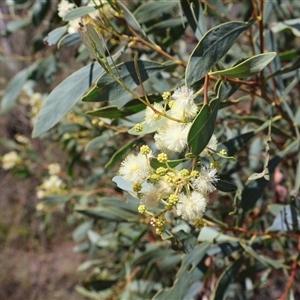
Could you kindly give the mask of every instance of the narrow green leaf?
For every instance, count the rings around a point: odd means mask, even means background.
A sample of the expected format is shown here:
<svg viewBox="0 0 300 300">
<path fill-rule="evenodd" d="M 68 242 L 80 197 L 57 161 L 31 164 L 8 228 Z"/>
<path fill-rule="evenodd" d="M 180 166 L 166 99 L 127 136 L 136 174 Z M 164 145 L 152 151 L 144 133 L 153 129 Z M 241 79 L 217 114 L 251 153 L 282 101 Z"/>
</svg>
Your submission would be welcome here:
<svg viewBox="0 0 300 300">
<path fill-rule="evenodd" d="M 246 146 L 247 142 L 255 136 L 255 131 L 251 131 L 246 133 L 245 133 L 238 136 L 227 141 L 223 143 L 218 146 L 218 150 L 225 149 L 227 153 L 228 156 L 230 156 L 234 155 L 244 147 Z"/>
<path fill-rule="evenodd" d="M 223 272 L 218 281 L 216 285 L 216 286 L 212 299 L 217 300 L 225 299 L 224 298 L 224 296 L 230 284 L 233 283 L 235 278 L 239 272 L 240 269 L 244 261 L 244 257 L 242 256 L 234 262 Z"/>
<path fill-rule="evenodd" d="M 203 105 L 200 111 L 193 122 L 193 123 L 188 134 L 188 144 L 191 149 L 191 151 L 196 157 L 204 150 L 208 143 L 213 133 L 219 105 L 220 102 L 219 97 L 211 101 L 209 105 Z"/>
<path fill-rule="evenodd" d="M 229 15 L 229 13 L 225 6 L 224 5 L 222 0 L 206 0 L 214 7 L 209 10 L 215 15 L 217 15 L 221 17 L 221 18 L 228 19 Z M 210 8 L 209 6 L 208 8 Z"/>
<path fill-rule="evenodd" d="M 118 150 L 115 152 L 105 166 L 105 168 L 109 168 L 111 167 L 122 159 L 129 149 L 131 149 L 131 148 L 135 141 L 135 139 L 133 140 L 131 140 Z"/>
<path fill-rule="evenodd" d="M 285 62 L 294 60 L 298 58 L 300 54 L 300 51 L 296 49 L 291 49 L 293 50 L 289 50 L 279 53 L 279 57 L 282 62 Z"/>
<path fill-rule="evenodd" d="M 50 129 L 59 122 L 59 121 L 76 103 L 79 100 L 89 87 L 90 70 L 91 66 L 87 65 L 71 75 L 58 85 L 50 94 L 46 100 L 39 114 L 33 130 L 32 136 L 37 137 L 44 133 Z M 95 64 L 93 69 L 92 76 L 95 80 L 100 75 L 103 70 L 99 64 Z"/>
<path fill-rule="evenodd" d="M 222 24 L 213 28 L 207 32 L 199 42 L 192 53 L 189 59 L 185 75 L 186 85 L 190 86 L 203 78 L 214 66 L 227 52 L 231 47 L 240 35 L 248 29 L 251 25 L 255 23 L 256 19 L 253 19 L 246 23 L 244 22 L 230 22 Z"/>
<path fill-rule="evenodd" d="M 209 73 L 211 74 L 209 75 L 218 75 L 225 76 L 233 78 L 247 78 L 257 74 L 260 72 L 275 58 L 276 54 L 275 52 L 268 52 L 270 53 L 265 53 L 256 55 L 248 59 L 247 59 L 231 68 L 224 70 L 217 71 Z"/>
<path fill-rule="evenodd" d="M 147 29 L 147 34 L 154 33 L 154 34 L 160 30 L 175 28 L 180 27 L 180 26 L 183 27 L 186 21 L 185 17 L 184 19 L 180 18 L 173 18 L 175 19 L 170 19 L 166 20 L 156 23 Z"/>
<path fill-rule="evenodd" d="M 188 289 L 195 280 L 194 276 L 194 272 L 198 272 L 197 267 L 202 260 L 206 257 L 206 253 L 212 245 L 209 243 L 203 243 L 200 245 L 195 247 L 193 251 L 183 256 L 181 267 L 176 275 L 176 278 L 172 287 L 168 289 L 166 288 L 155 295 L 153 299 L 157 300 L 174 299 L 184 299 Z"/>
<path fill-rule="evenodd" d="M 132 135 L 143 135 L 148 134 L 154 132 L 159 128 L 160 128 L 163 123 L 166 120 L 162 119 L 157 122 L 156 123 L 155 125 L 143 124 L 143 128 L 142 131 L 137 132 L 135 128 L 134 127 L 129 130 L 128 133 Z"/>
<path fill-rule="evenodd" d="M 101 117 L 114 119 L 119 118 L 123 118 L 131 115 L 141 111 L 145 109 L 146 105 L 141 102 L 137 99 L 133 99 L 135 100 L 130 101 L 125 105 L 121 108 L 120 108 L 116 106 L 108 106 L 92 111 L 88 111 L 87 113 L 92 116 L 96 116 Z M 158 99 L 156 96 L 153 100 Z"/>
<path fill-rule="evenodd" d="M 8 84 L 1 102 L 1 114 L 5 113 L 6 112 L 12 108 L 15 104 L 20 93 L 25 83 L 30 75 L 36 70 L 39 65 L 41 61 L 37 61 L 28 67 L 19 72 L 10 80 Z"/>
<path fill-rule="evenodd" d="M 187 0 L 181 0 L 180 2 L 183 10 L 187 19 L 189 24 L 195 33 L 195 37 L 196 36 L 198 40 L 200 40 L 202 36 L 206 33 L 207 29 L 201 3 L 197 0 L 185 1 Z"/>
<path fill-rule="evenodd" d="M 78 33 L 73 33 L 71 34 L 67 34 L 60 39 L 57 45 L 57 48 L 61 48 L 63 45 L 68 46 L 74 45 L 75 44 L 81 41 L 80 36 Z"/>
<path fill-rule="evenodd" d="M 137 215 L 135 214 L 126 212 L 116 211 L 114 211 L 111 207 L 109 208 L 98 208 L 92 209 L 78 208 L 74 210 L 77 212 L 93 218 L 98 219 L 103 219 L 103 220 L 119 222 L 128 221 L 128 219 L 132 219 L 134 216 L 136 219 Z"/>
<path fill-rule="evenodd" d="M 118 187 L 119 188 L 125 191 L 132 192 L 133 192 L 132 186 L 133 185 L 129 183 L 123 179 L 124 178 L 120 176 L 116 176 L 114 177 L 113 177 L 112 181 L 115 182 Z"/>
<path fill-rule="evenodd" d="M 31 23 L 32 22 L 28 19 L 16 19 L 18 20 L 13 20 L 8 22 L 6 26 L 6 30 L 11 33 L 15 32 L 25 27 Z"/>
<path fill-rule="evenodd" d="M 238 90 L 239 86 L 239 85 L 231 83 L 231 82 L 220 79 L 216 82 L 214 89 L 217 93 L 217 94 L 220 99 L 220 101 L 224 101 L 225 100 L 231 96 Z"/>
<path fill-rule="evenodd" d="M 60 39 L 67 31 L 67 26 L 63 26 L 55 29 L 48 33 L 48 34 L 44 40 L 45 43 L 49 46 L 51 46 L 57 43 Z"/>
<path fill-rule="evenodd" d="M 42 199 L 42 202 L 47 205 L 50 206 L 52 205 L 57 206 L 55 205 L 66 203 L 70 198 L 70 196 L 54 195 L 49 195 Z"/>
<path fill-rule="evenodd" d="M 271 267 L 275 269 L 281 269 L 285 267 L 285 265 L 279 260 L 274 260 L 272 259 L 259 254 L 250 246 L 245 243 L 241 242 L 240 243 L 240 244 L 244 250 L 248 253 L 253 257 L 265 265 L 269 267 Z"/>
<path fill-rule="evenodd" d="M 66 14 L 63 19 L 63 20 L 67 22 L 71 20 L 76 19 L 93 12 L 98 9 L 93 6 L 81 6 L 83 7 L 78 7 L 73 9 Z"/>
<path fill-rule="evenodd" d="M 217 189 L 223 192 L 235 192 L 237 190 L 237 186 L 234 184 L 230 182 L 220 179 L 217 183 L 216 186 Z"/>
<path fill-rule="evenodd" d="M 258 173 L 254 173 L 248 177 L 248 181 L 260 179 L 258 178 L 266 178 L 264 179 L 269 180 L 270 178 L 268 168 L 264 168 L 262 172 Z"/>
<path fill-rule="evenodd" d="M 91 90 L 87 91 L 89 92 L 85 94 L 81 99 L 81 101 L 86 102 L 100 102 L 99 98 L 98 87 L 96 86 L 94 86 Z M 102 101 L 107 101 L 103 99 Z"/>
<path fill-rule="evenodd" d="M 246 101 L 250 99 L 251 97 L 250 95 L 246 95 L 242 97 L 234 100 L 230 100 L 222 101 L 220 104 L 220 109 L 234 105 L 236 105 L 244 101 Z"/>
<path fill-rule="evenodd" d="M 166 167 L 166 165 L 165 163 L 161 163 L 155 158 L 150 158 L 150 164 L 153 169 L 156 169 L 160 167 Z M 169 167 L 174 168 L 181 163 L 185 162 L 187 160 L 185 159 L 179 159 L 177 160 L 170 160 L 167 162 L 168 166 L 171 166 Z"/>
<path fill-rule="evenodd" d="M 161 1 L 157 2 L 150 2 L 144 3 L 138 7 L 134 13 L 133 14 L 135 17 L 138 23 L 142 24 L 147 22 L 153 19 L 158 18 L 164 13 L 166 12 L 170 12 L 175 6 L 177 6 L 179 1 Z"/>
<path fill-rule="evenodd" d="M 138 21 L 137 21 L 135 17 L 128 8 L 125 4 L 120 1 L 119 0 L 118 5 L 121 7 L 123 15 L 127 23 L 136 31 L 143 34 L 145 37 L 146 35 L 143 30 Z"/>
<path fill-rule="evenodd" d="M 105 207 L 109 206 L 114 207 L 116 207 L 126 211 L 136 213 L 139 203 L 138 201 L 130 202 L 131 201 L 126 202 L 116 197 L 112 197 L 108 196 L 109 197 L 102 197 L 100 200 L 101 205 L 102 205 Z"/>
<path fill-rule="evenodd" d="M 102 67 L 106 67 L 104 65 L 106 61 L 106 48 L 105 41 L 101 33 L 93 24 L 89 23 L 88 23 L 78 31 L 81 38 L 84 44 L 87 48 L 92 56 L 97 60 Z"/>
<path fill-rule="evenodd" d="M 137 87 L 141 83 L 137 74 L 136 65 L 140 74 L 140 79 L 143 81 L 147 80 L 149 77 L 162 70 L 169 66 L 170 64 L 169 62 L 162 64 L 150 61 L 138 60 L 137 64 L 133 61 L 122 63 L 113 68 L 112 69 L 114 75 L 122 81 L 124 85 L 128 87 L 128 89 L 132 90 Z M 98 80 L 97 85 L 98 91 L 94 90 L 93 92 L 82 99 L 84 101 L 103 101 L 117 99 L 129 92 L 122 86 L 108 73 L 104 73 Z"/>
<path fill-rule="evenodd" d="M 174 254 L 174 251 L 170 249 L 161 249 L 158 243 L 157 245 L 153 245 L 153 247 L 146 248 L 146 251 L 140 252 L 139 256 L 137 253 L 136 257 L 133 262 L 133 266 L 145 265 L 150 264 L 156 263 L 157 261 L 165 258 Z"/>
<path fill-rule="evenodd" d="M 289 139 L 293 138 L 293 137 L 292 133 L 288 132 L 281 128 L 283 127 L 273 123 L 272 122 L 271 128 L 272 133 L 282 136 Z M 251 122 L 253 123 L 261 126 L 262 125 L 266 122 L 263 118 L 260 118 L 256 116 L 251 116 L 251 115 L 249 116 L 245 116 L 241 117 L 237 116 L 237 118 L 246 122 Z M 268 128 L 264 129 L 267 130 L 268 130 Z"/>
<path fill-rule="evenodd" d="M 274 33 L 278 33 L 279 32 L 287 29 L 291 30 L 293 34 L 297 37 L 300 37 L 300 18 L 296 18 L 296 19 L 285 20 L 282 22 L 273 23 L 270 28 Z"/>
<path fill-rule="evenodd" d="M 95 149 L 100 149 L 105 146 L 107 141 L 117 135 L 116 134 L 116 133 L 111 130 L 106 130 L 108 131 L 103 132 L 103 134 L 93 139 L 86 145 L 85 150 L 85 151 L 89 151 Z"/>
<path fill-rule="evenodd" d="M 188 144 L 191 149 L 192 153 L 197 156 L 202 152 L 208 143 L 213 133 L 214 129 L 220 102 L 229 97 L 237 90 L 237 86 L 226 82 L 227 81 L 218 80 L 215 86 L 215 90 L 217 91 L 217 97 L 211 101 L 209 105 L 203 105 L 201 109 L 198 114 L 194 120 L 189 132 L 188 137 Z M 228 156 L 232 156 L 229 153 Z"/>
<path fill-rule="evenodd" d="M 267 24 L 269 21 L 271 16 L 277 11 L 282 9 L 281 4 L 281 0 L 274 0 L 272 1 L 266 1 L 264 9 L 264 13 L 263 18 L 264 24 Z"/>
<path fill-rule="evenodd" d="M 279 70 L 275 72 L 269 76 L 264 80 L 266 80 L 270 78 L 278 76 L 291 72 L 300 68 L 300 57 L 297 57 L 295 60 L 290 63 Z"/>
<path fill-rule="evenodd" d="M 123 111 L 116 106 L 106 106 L 99 109 L 93 111 L 89 111 L 86 113 L 92 116 L 102 117 L 104 118 L 115 119 L 122 118 L 128 115 L 129 114 L 125 111 Z"/>
<path fill-rule="evenodd" d="M 92 229 L 93 225 L 93 223 L 90 219 L 89 221 L 86 221 L 79 225 L 73 232 L 72 236 L 73 240 L 77 242 L 81 241 L 85 238 L 88 231 L 88 230 Z"/>
</svg>

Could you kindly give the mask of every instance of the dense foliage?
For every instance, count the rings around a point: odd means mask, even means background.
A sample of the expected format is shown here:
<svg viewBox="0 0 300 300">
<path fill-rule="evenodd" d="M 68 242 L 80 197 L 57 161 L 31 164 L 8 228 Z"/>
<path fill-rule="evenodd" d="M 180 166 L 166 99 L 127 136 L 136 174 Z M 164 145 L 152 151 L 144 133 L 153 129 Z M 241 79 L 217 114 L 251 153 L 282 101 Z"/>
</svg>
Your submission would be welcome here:
<svg viewBox="0 0 300 300">
<path fill-rule="evenodd" d="M 33 125 L 33 137 L 48 140 L 48 150 L 59 145 L 68 155 L 66 166 L 58 162 L 44 163 L 39 153 L 33 153 L 30 142 L 19 134 L 14 141 L 3 141 L 9 150 L 2 158 L 2 168 L 22 178 L 35 175 L 40 181 L 36 195 L 41 201 L 36 209 L 48 216 L 56 209 L 71 209 L 70 220 L 79 224 L 73 235 L 77 252 L 89 252 L 91 259 L 79 266 L 80 270 L 90 270 L 89 276 L 77 288 L 79 293 L 93 299 L 201 299 L 206 296 L 215 299 L 255 299 L 260 294 L 265 299 L 283 299 L 297 297 L 298 258 L 300 247 L 299 222 L 300 154 L 299 66 L 299 38 L 300 3 L 296 1 L 223 1 L 219 0 L 137 1 L 96 0 L 88 1 L 7 1 L 6 31 L 1 34 L 8 39 L 19 31 L 34 30 L 40 34 L 31 40 L 33 62 L 11 78 L 1 102 L 1 112 L 6 113 L 16 105 L 24 105 Z M 75 58 L 82 66 L 57 85 L 47 95 L 48 87 L 63 70 L 62 50 L 67 48 L 76 50 Z M 282 287 L 278 283 L 278 275 L 282 276 Z"/>
</svg>

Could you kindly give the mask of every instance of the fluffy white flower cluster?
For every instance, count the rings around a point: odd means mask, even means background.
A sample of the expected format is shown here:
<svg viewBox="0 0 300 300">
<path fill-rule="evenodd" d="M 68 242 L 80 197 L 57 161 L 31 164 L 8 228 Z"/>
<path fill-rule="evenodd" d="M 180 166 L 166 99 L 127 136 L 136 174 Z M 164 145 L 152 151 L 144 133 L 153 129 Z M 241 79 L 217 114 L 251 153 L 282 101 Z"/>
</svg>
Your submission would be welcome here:
<svg viewBox="0 0 300 300">
<path fill-rule="evenodd" d="M 166 152 L 176 152 L 181 153 L 187 147 L 187 137 L 191 124 L 191 122 L 198 112 L 198 108 L 193 99 L 193 89 L 183 86 L 175 91 L 172 96 L 169 92 L 162 96 L 168 102 L 168 106 L 159 103 L 155 103 L 152 108 L 147 106 L 146 110 L 144 123 L 151 126 L 155 126 L 159 125 L 157 132 L 154 137 L 157 149 Z M 166 114 L 168 118 L 165 117 Z"/>
<path fill-rule="evenodd" d="M 61 18 L 64 18 L 67 13 L 75 8 L 75 4 L 73 3 L 68 2 L 70 1 L 65 0 L 61 0 L 58 4 L 57 6 L 58 14 Z"/>
<path fill-rule="evenodd" d="M 106 0 L 91 0 L 89 1 L 85 1 L 84 5 L 96 7 L 98 7 L 98 9 L 88 14 L 91 19 L 97 20 L 97 18 L 101 18 L 101 14 L 105 14 L 108 18 L 114 15 L 113 14 L 111 7 L 107 2 Z M 58 4 L 57 6 L 58 14 L 61 18 L 64 18 L 68 12 L 72 10 L 76 7 L 75 4 L 71 3 L 67 0 L 61 0 Z M 81 28 L 82 18 L 75 18 L 77 19 L 70 20 L 68 23 L 68 33 L 70 34 L 78 32 Z"/>
<path fill-rule="evenodd" d="M 181 87 L 173 93 L 163 93 L 163 99 L 166 100 L 166 104 L 156 103 L 151 107 L 146 108 L 144 124 L 157 128 L 154 137 L 156 149 L 161 152 L 155 158 L 149 147 L 145 145 L 141 147 L 139 154 L 135 155 L 131 154 L 126 157 L 122 163 L 119 172 L 121 176 L 124 180 L 132 185 L 132 189 L 140 200 L 139 212 L 143 214 L 147 214 L 151 215 L 151 224 L 155 226 L 157 234 L 162 234 L 165 229 L 165 213 L 168 211 L 174 211 L 185 220 L 194 222 L 195 226 L 199 225 L 198 228 L 203 226 L 202 218 L 209 200 L 209 194 L 216 190 L 216 184 L 218 180 L 217 171 L 217 164 L 212 163 L 211 167 L 207 167 L 202 164 L 200 159 L 205 156 L 212 157 L 217 148 L 217 140 L 214 134 L 207 146 L 198 157 L 198 164 L 192 163 L 190 169 L 180 169 L 180 164 L 174 169 L 169 158 L 169 153 L 182 153 L 188 146 L 187 138 L 193 119 L 197 114 L 198 108 L 193 99 L 193 90 L 187 87 Z"/>
</svg>

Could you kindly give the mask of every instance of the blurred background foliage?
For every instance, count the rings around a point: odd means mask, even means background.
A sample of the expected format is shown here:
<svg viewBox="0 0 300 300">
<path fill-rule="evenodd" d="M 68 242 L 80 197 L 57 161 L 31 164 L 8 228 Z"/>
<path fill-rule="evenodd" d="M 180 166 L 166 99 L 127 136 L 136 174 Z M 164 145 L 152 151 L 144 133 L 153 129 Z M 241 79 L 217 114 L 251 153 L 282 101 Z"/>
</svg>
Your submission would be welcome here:
<svg viewBox="0 0 300 300">
<path fill-rule="evenodd" d="M 58 2 L 47 0 L 7 0 L 1 2 L 0 20 L 1 42 L 0 48 L 1 138 L 1 234 L 4 268 L 0 278 L 5 286 L 2 298 L 23 299 L 27 290 L 28 299 L 241 299 L 297 299 L 300 295 L 299 276 L 299 253 L 300 247 L 299 224 L 299 190 L 300 184 L 299 133 L 300 117 L 299 102 L 300 4 L 298 0 L 209 1 L 99 1 L 72 1 L 71 12 L 77 6 L 86 9 L 62 15 L 57 9 Z M 102 14 L 102 34 L 107 50 L 101 43 L 96 46 L 106 54 L 113 54 L 116 63 L 132 61 L 134 57 L 159 62 L 160 66 L 141 87 L 132 87 L 140 95 L 147 94 L 151 102 L 160 101 L 161 93 L 183 85 L 186 65 L 194 49 L 207 30 L 229 21 L 247 21 L 258 16 L 256 24 L 248 27 L 213 70 L 208 87 L 209 97 L 213 98 L 218 75 L 226 77 L 225 99 L 221 102 L 214 130 L 220 143 L 219 150 L 226 148 L 228 156 L 234 156 L 236 161 L 222 160 L 219 172 L 221 178 L 228 182 L 214 194 L 205 214 L 206 226 L 199 232 L 190 224 L 178 218 L 169 218 L 170 234 L 162 239 L 149 224 L 149 220 L 137 213 L 138 201 L 129 193 L 124 193 L 110 180 L 117 174 L 119 163 L 130 150 L 136 151 L 143 143 L 152 142 L 148 135 L 131 136 L 127 131 L 141 118 L 139 113 L 146 108 L 129 94 L 106 82 L 109 92 L 103 96 L 97 94 L 98 87 L 103 86 L 103 70 L 84 45 L 73 20 L 84 13 L 98 13 Z M 268 51 L 278 54 L 260 74 L 245 79 L 218 73 L 250 57 Z M 46 287 L 47 276 L 39 274 L 39 264 L 28 257 L 31 267 L 24 266 L 23 277 L 9 270 L 16 264 L 12 254 L 18 255 L 16 249 L 22 249 L 28 254 L 43 252 L 48 258 L 42 262 L 53 286 Z M 202 77 L 196 82 L 190 82 L 196 90 L 205 83 Z M 63 285 L 58 289 L 55 277 L 61 281 L 66 276 L 67 286 Z M 60 253 L 72 258 L 68 265 L 58 265 L 65 260 Z M 72 236 L 74 243 L 75 256 L 70 248 Z M 70 265 L 78 269 L 76 278 Z M 105 30 L 110 24 L 115 30 Z M 16 286 L 25 292 L 15 292 Z M 48 265 L 59 264 L 51 270 Z M 28 273 L 33 278 L 28 282 Z"/>
</svg>

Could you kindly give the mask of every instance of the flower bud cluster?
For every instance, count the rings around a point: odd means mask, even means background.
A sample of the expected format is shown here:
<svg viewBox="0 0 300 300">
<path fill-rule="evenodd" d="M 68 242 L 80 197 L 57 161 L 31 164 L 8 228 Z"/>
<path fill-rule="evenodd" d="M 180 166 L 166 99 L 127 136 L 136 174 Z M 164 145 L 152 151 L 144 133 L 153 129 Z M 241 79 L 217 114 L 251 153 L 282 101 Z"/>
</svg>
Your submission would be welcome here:
<svg viewBox="0 0 300 300">
<path fill-rule="evenodd" d="M 41 199 L 51 195 L 61 195 L 65 193 L 65 185 L 62 180 L 59 176 L 59 174 L 61 170 L 60 165 L 57 163 L 53 163 L 48 165 L 48 170 L 49 176 L 44 178 L 43 183 L 37 187 L 37 198 Z"/>
<path fill-rule="evenodd" d="M 157 155 L 155 157 L 148 145 L 143 145 L 137 155 L 129 154 L 122 163 L 119 172 L 121 176 L 124 180 L 132 185 L 132 189 L 141 204 L 138 209 L 139 213 L 151 216 L 151 220 L 150 224 L 154 226 L 157 234 L 162 234 L 165 230 L 166 219 L 165 214 L 171 211 L 187 221 L 193 222 L 196 228 L 204 227 L 202 218 L 209 200 L 209 194 L 215 191 L 218 178 L 216 165 L 218 164 L 213 160 L 210 167 L 206 166 L 200 161 L 201 157 L 207 156 L 211 158 L 217 147 L 217 140 L 214 134 L 207 146 L 199 156 L 198 158 L 193 158 L 195 163 L 190 163 L 189 169 L 185 168 L 180 168 L 181 164 L 177 164 L 174 168 L 169 156 L 175 154 L 182 153 L 187 147 L 187 135 L 193 120 L 199 110 L 193 99 L 193 90 L 187 87 L 181 87 L 172 94 L 166 91 L 162 96 L 165 104 L 156 103 L 151 107 L 146 108 L 144 123 L 140 123 L 134 127 L 139 131 L 143 131 L 143 124 L 157 127 L 154 137 Z"/>
<path fill-rule="evenodd" d="M 2 168 L 5 170 L 9 170 L 17 166 L 18 165 L 20 165 L 22 161 L 20 156 L 19 155 L 16 151 L 11 151 L 3 155 L 3 156 L 0 160 Z"/>
</svg>

